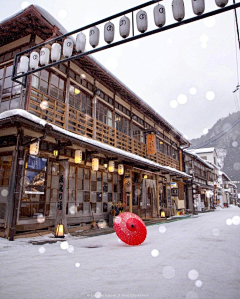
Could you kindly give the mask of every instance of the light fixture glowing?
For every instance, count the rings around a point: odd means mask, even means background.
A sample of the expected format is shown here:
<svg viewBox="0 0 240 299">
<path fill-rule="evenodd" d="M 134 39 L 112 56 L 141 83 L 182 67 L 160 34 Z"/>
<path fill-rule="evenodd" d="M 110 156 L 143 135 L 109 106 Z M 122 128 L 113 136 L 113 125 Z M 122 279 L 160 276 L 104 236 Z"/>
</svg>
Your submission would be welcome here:
<svg viewBox="0 0 240 299">
<path fill-rule="evenodd" d="M 114 161 L 109 161 L 108 170 L 110 172 L 114 172 L 115 168 L 115 165 Z"/>
<path fill-rule="evenodd" d="M 145 173 L 144 178 L 145 179 L 149 178 L 148 177 Z"/>
<path fill-rule="evenodd" d="M 74 92 L 77 96 L 80 92 L 80 90 L 76 88 L 75 87 Z"/>
<path fill-rule="evenodd" d="M 58 150 L 54 150 L 53 153 L 53 155 L 57 157 L 58 155 Z"/>
<path fill-rule="evenodd" d="M 166 217 L 165 212 L 166 211 L 162 210 L 161 211 L 160 217 L 163 218 L 165 218 Z"/>
<path fill-rule="evenodd" d="M 119 175 L 123 175 L 124 173 L 124 165 L 123 164 L 119 164 L 118 167 L 118 173 Z"/>
<path fill-rule="evenodd" d="M 93 158 L 92 161 L 92 170 L 94 171 L 98 171 L 99 167 L 99 159 L 97 158 Z"/>
<path fill-rule="evenodd" d="M 80 164 L 82 161 L 82 151 L 80 150 L 75 150 L 75 163 Z"/>
<path fill-rule="evenodd" d="M 62 238 L 66 237 L 64 235 L 64 228 L 63 224 L 58 224 L 56 228 L 55 235 L 55 237 Z"/>
</svg>

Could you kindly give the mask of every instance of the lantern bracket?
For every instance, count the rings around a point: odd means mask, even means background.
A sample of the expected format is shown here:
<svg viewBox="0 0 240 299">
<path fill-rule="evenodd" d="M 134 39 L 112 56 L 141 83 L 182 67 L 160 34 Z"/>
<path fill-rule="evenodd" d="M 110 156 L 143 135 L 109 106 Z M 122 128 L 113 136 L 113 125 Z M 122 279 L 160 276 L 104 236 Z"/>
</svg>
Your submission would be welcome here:
<svg viewBox="0 0 240 299">
<path fill-rule="evenodd" d="M 68 161 L 69 159 L 70 158 L 60 159 L 59 160 L 60 151 L 61 149 L 67 146 L 71 146 L 72 144 L 72 142 L 70 141 L 65 142 L 61 142 L 58 140 L 57 139 L 57 143 L 58 141 L 56 149 L 58 152 L 58 154 L 56 158 L 56 161 Z"/>
<path fill-rule="evenodd" d="M 26 147 L 34 143 L 42 140 L 46 138 L 46 133 L 47 135 L 46 131 L 43 136 L 33 139 L 23 144 L 22 143 L 22 147 Z"/>
<path fill-rule="evenodd" d="M 21 56 L 25 55 L 29 56 L 32 51 L 47 44 L 51 44 L 56 41 L 62 41 L 66 37 L 71 36 L 77 33 L 106 22 L 113 19 L 117 18 L 128 13 L 132 13 L 133 17 L 133 12 L 142 8 L 164 0 L 153 0 L 122 12 L 83 27 L 54 38 L 46 41 L 40 44 L 36 45 L 31 48 L 16 54 L 14 60 L 12 74 L 12 80 L 26 87 L 26 76 L 44 69 L 52 67 L 56 65 L 80 58 L 84 56 L 88 55 L 110 48 L 138 39 L 142 38 L 161 32 L 184 25 L 206 18 L 212 16 L 235 9 L 240 7 L 240 3 L 229 5 L 223 8 L 208 12 L 191 18 L 185 19 L 180 22 L 174 23 L 136 35 L 135 37 L 133 31 L 133 36 L 126 38 L 127 39 L 117 41 L 111 44 L 104 45 L 82 53 L 77 53 L 74 55 L 67 58 L 62 59 L 58 61 L 55 61 L 47 65 L 34 69 L 28 71 L 24 73 L 18 74 L 17 71 L 17 65 Z M 18 79 L 25 77 L 25 83 Z"/>
</svg>

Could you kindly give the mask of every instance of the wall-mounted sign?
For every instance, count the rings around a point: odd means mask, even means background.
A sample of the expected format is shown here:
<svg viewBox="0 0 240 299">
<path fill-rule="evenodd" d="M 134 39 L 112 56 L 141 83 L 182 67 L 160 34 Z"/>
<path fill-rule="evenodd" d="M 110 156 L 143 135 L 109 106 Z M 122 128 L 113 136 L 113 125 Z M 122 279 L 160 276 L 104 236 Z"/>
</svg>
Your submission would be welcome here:
<svg viewBox="0 0 240 299">
<path fill-rule="evenodd" d="M 156 138 L 155 134 L 148 134 L 147 137 L 147 154 L 150 155 L 154 155 L 156 152 Z"/>
<path fill-rule="evenodd" d="M 171 195 L 174 196 L 178 196 L 179 195 L 179 191 L 178 190 L 180 189 L 176 188 L 171 188 Z"/>
</svg>

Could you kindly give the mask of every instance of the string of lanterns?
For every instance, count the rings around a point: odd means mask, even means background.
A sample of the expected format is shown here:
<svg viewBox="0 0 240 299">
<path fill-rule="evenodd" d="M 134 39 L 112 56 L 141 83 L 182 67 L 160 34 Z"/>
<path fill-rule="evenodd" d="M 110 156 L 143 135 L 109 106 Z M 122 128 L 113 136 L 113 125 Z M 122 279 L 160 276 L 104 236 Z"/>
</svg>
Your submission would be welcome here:
<svg viewBox="0 0 240 299">
<path fill-rule="evenodd" d="M 63 47 L 57 42 L 53 43 L 50 50 L 47 46 L 40 49 L 40 56 L 37 51 L 33 51 L 30 55 L 30 59 L 26 56 L 21 56 L 19 65 L 18 72 L 23 73 L 28 72 L 28 66 L 32 69 L 37 69 L 39 65 L 45 66 L 49 64 L 50 58 L 52 62 L 60 61 L 62 53 L 65 58 L 71 57 L 75 43 L 76 52 L 81 53 L 85 52 L 86 42 L 86 35 L 81 32 L 76 37 L 76 42 L 70 37 L 66 38 L 63 43 Z M 184 0 L 172 0 L 172 11 L 174 19 L 179 22 L 183 20 L 185 16 Z M 153 10 L 154 20 L 156 27 L 161 27 L 165 25 L 166 19 L 165 7 L 158 3 Z M 144 10 L 140 10 L 136 15 L 137 28 L 140 33 L 144 33 L 148 27 L 148 19 L 147 14 Z M 122 16 L 119 21 L 119 33 L 122 38 L 127 38 L 130 33 L 130 19 L 126 16 Z M 109 44 L 114 40 L 115 31 L 115 27 L 113 23 L 109 21 L 104 25 L 104 41 Z M 98 46 L 100 37 L 100 29 L 96 26 L 90 27 L 89 36 L 89 43 L 94 48 Z M 192 6 L 194 14 L 201 15 L 205 9 L 205 0 L 192 0 Z M 215 0 L 216 6 L 223 8 L 228 4 L 228 0 Z"/>
</svg>

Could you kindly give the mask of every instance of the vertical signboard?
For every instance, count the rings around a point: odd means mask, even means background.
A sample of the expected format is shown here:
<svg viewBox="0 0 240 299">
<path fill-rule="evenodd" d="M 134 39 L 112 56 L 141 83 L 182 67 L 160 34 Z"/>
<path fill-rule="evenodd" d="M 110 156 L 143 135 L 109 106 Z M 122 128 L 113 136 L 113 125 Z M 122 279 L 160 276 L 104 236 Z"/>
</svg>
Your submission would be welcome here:
<svg viewBox="0 0 240 299">
<path fill-rule="evenodd" d="M 152 155 L 156 154 L 156 139 L 155 134 L 148 134 L 147 137 L 147 153 L 148 155 Z"/>
</svg>

